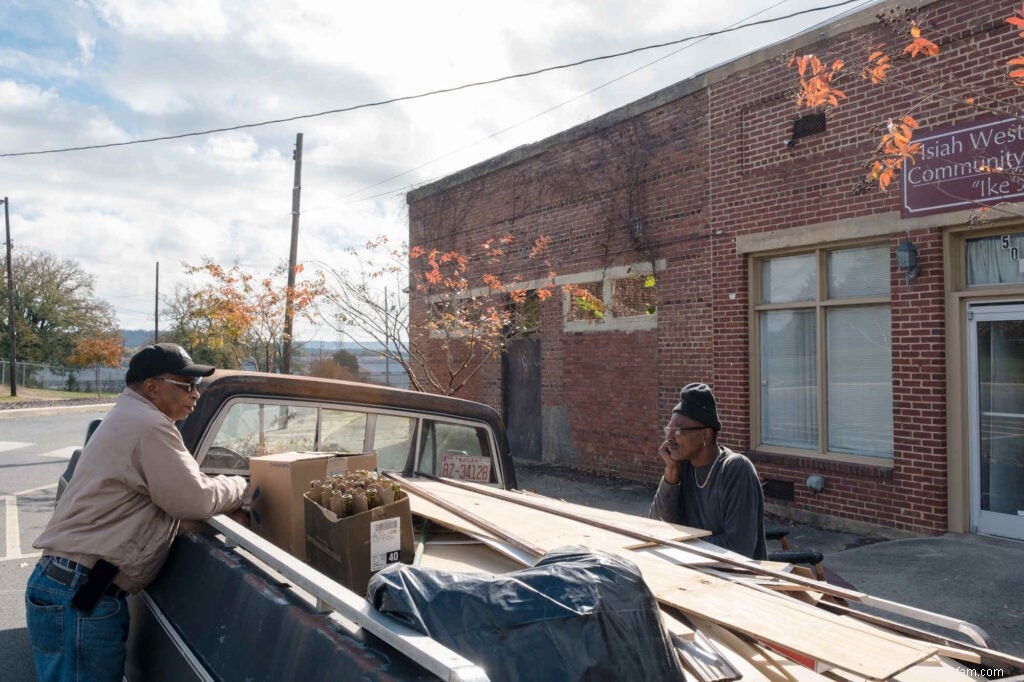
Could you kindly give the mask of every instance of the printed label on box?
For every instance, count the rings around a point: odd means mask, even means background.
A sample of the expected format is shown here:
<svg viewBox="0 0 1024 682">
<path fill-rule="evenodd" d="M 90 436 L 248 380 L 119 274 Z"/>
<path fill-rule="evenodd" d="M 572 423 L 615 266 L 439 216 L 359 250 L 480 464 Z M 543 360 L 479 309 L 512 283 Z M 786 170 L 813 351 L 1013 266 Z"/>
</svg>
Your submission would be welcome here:
<svg viewBox="0 0 1024 682">
<path fill-rule="evenodd" d="M 491 462 L 490 457 L 480 456 L 472 456 L 455 452 L 447 452 L 442 454 L 441 461 L 441 477 L 484 483 L 490 482 Z"/>
<path fill-rule="evenodd" d="M 400 532 L 400 518 L 391 518 L 370 522 L 370 571 L 377 571 L 392 563 L 400 562 L 401 537 Z"/>
</svg>

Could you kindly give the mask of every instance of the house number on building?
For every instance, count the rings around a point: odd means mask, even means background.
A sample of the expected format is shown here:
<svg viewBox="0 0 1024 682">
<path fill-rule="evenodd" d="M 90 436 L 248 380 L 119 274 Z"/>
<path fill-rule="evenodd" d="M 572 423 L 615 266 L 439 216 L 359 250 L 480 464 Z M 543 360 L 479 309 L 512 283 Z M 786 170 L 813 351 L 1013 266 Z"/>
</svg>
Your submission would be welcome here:
<svg viewBox="0 0 1024 682">
<path fill-rule="evenodd" d="M 1009 250 L 1012 259 L 1016 261 L 1021 260 L 1020 255 L 1020 249 L 1016 246 L 1011 246 L 1010 235 L 1001 235 L 1001 245 L 1004 250 Z"/>
</svg>

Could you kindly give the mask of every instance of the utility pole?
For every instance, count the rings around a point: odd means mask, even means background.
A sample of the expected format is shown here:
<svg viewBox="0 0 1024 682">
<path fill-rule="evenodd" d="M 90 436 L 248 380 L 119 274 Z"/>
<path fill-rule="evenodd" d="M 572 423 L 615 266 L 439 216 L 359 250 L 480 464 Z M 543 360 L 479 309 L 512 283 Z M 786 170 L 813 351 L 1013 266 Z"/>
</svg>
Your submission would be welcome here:
<svg viewBox="0 0 1024 682">
<path fill-rule="evenodd" d="M 297 133 L 295 148 L 293 155 L 295 162 L 292 201 L 292 215 L 291 238 L 285 307 L 285 314 L 281 368 L 281 373 L 290 375 L 294 308 L 293 295 L 295 283 L 295 273 L 297 265 L 297 249 L 300 209 L 302 149 L 303 133 Z"/>
<path fill-rule="evenodd" d="M 154 312 L 154 338 L 153 343 L 155 344 L 159 343 L 159 263 L 157 260 L 155 271 L 155 289 Z"/>
<path fill-rule="evenodd" d="M 6 260 L 7 264 L 6 271 L 7 278 L 8 312 L 9 356 L 10 380 L 10 396 L 17 397 L 16 364 L 16 340 L 14 306 L 14 298 L 12 264 L 12 243 L 10 233 L 9 210 L 9 200 L 5 196 L 3 200 L 4 205 L 6 236 Z"/>
<path fill-rule="evenodd" d="M 391 386 L 389 349 L 390 345 L 390 322 L 389 317 L 388 294 L 387 286 L 384 289 L 384 318 L 385 340 L 385 370 L 386 386 Z"/>
</svg>

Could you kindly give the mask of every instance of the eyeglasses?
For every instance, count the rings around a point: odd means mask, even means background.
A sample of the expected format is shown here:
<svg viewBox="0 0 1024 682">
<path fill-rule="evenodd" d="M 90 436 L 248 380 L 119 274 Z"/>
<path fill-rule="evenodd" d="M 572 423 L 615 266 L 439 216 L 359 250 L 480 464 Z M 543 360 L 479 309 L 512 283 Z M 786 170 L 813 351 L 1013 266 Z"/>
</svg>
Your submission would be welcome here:
<svg viewBox="0 0 1024 682">
<path fill-rule="evenodd" d="M 681 435 L 687 431 L 702 430 L 710 427 L 702 426 L 680 427 L 671 427 L 665 426 L 663 430 L 665 437 L 668 438 Z"/>
<path fill-rule="evenodd" d="M 174 385 L 190 393 L 197 391 L 200 384 L 201 384 L 202 378 L 197 378 L 190 382 L 183 382 L 162 377 L 152 377 L 153 379 L 166 382 Z"/>
</svg>

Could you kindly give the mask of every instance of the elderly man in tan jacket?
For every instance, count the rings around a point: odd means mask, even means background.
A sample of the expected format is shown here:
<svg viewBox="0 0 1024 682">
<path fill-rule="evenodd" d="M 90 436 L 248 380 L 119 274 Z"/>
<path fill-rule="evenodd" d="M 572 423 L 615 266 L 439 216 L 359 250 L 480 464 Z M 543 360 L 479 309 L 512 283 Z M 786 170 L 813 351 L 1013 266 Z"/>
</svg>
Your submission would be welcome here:
<svg viewBox="0 0 1024 682">
<path fill-rule="evenodd" d="M 242 504 L 247 484 L 241 476 L 211 477 L 201 473 L 193 455 L 187 451 L 175 423 L 189 416 L 199 396 L 198 385 L 215 368 L 194 363 L 187 353 L 177 344 L 162 343 L 145 347 L 132 357 L 126 377 L 127 386 L 82 451 L 74 475 L 48 523 L 33 545 L 44 552 L 29 580 L 26 592 L 27 619 L 37 673 L 41 680 L 122 680 L 129 618 L 125 595 L 140 590 L 153 580 L 164 563 L 181 520 L 198 520 L 236 509 Z"/>
</svg>

